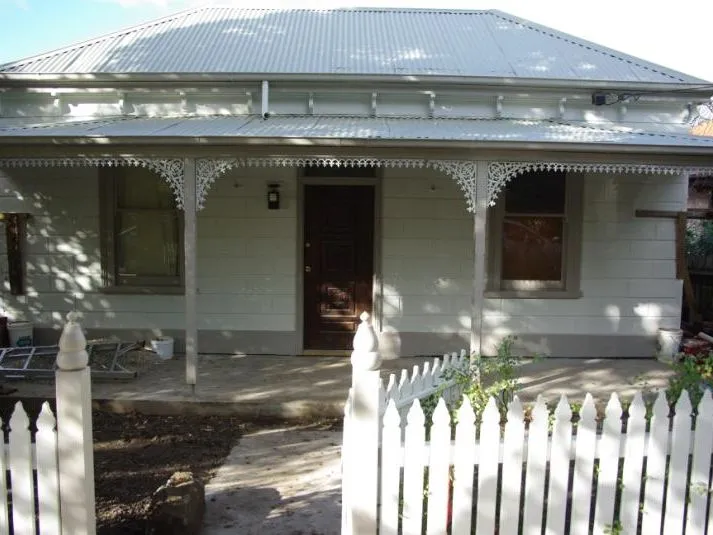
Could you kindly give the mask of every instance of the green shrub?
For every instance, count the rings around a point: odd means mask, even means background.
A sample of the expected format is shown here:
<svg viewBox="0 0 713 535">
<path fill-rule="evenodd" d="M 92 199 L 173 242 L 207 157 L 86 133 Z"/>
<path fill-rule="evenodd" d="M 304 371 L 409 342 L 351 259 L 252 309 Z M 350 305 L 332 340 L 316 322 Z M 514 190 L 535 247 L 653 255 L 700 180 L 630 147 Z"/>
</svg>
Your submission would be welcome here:
<svg viewBox="0 0 713 535">
<path fill-rule="evenodd" d="M 694 410 L 699 403 L 705 390 L 713 386 L 713 351 L 706 355 L 692 356 L 686 356 L 671 365 L 676 374 L 670 378 L 668 383 L 668 387 L 666 392 L 669 403 L 674 405 L 684 390 L 688 391 Z"/>
<path fill-rule="evenodd" d="M 508 404 L 519 390 L 519 382 L 514 369 L 522 363 L 522 359 L 513 355 L 513 348 L 516 338 L 511 336 L 503 339 L 498 346 L 496 357 L 483 357 L 475 355 L 460 367 L 445 370 L 442 377 L 448 381 L 453 380 L 464 395 L 468 397 L 475 412 L 480 418 L 491 396 L 495 399 L 502 417 L 506 414 Z M 444 390 L 442 386 L 435 394 L 421 400 L 421 404 L 428 422 Z M 456 412 L 462 401 L 461 396 L 449 407 L 451 414 L 455 421 Z"/>
</svg>

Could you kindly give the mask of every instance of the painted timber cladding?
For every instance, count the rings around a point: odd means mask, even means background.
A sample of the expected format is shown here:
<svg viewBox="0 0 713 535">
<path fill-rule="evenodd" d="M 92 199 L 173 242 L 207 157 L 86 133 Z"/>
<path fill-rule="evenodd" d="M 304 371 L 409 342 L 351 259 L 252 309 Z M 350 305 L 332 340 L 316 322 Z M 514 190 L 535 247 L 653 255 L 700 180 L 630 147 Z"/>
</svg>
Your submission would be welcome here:
<svg viewBox="0 0 713 535">
<path fill-rule="evenodd" d="M 675 238 L 673 221 L 633 218 L 634 209 L 681 210 L 685 204 L 686 182 L 680 177 L 593 175 L 585 176 L 581 299 L 486 299 L 484 317 L 486 347 L 489 353 L 503 335 L 528 333 L 527 350 L 552 353 L 557 338 L 581 334 L 580 345 L 588 345 L 596 338 L 615 341 L 620 337 L 634 337 L 642 341 L 638 347 L 652 347 L 656 328 L 677 326 L 679 320 L 681 285 L 675 278 Z M 296 170 L 283 168 L 271 169 L 238 169 L 217 181 L 198 220 L 198 286 L 199 328 L 225 339 L 221 347 L 241 352 L 240 342 L 230 345 L 237 331 L 263 332 L 260 346 L 270 353 L 273 333 L 294 333 L 298 322 Z M 86 328 L 121 330 L 123 336 L 140 337 L 163 330 L 180 331 L 184 326 L 182 295 L 110 295 L 101 293 L 98 177 L 95 169 L 0 169 L 2 194 L 28 206 L 34 214 L 27 227 L 27 296 L 9 296 L 6 256 L 0 257 L 3 275 L 2 312 L 13 318 L 24 316 L 43 326 L 59 329 L 66 313 L 75 308 L 83 312 Z M 384 352 L 412 354 L 418 350 L 415 340 L 429 339 L 434 351 L 460 348 L 469 340 L 473 266 L 472 217 L 466 213 L 464 199 L 453 182 L 430 170 L 385 169 L 382 188 L 381 255 L 381 284 L 377 291 Z M 268 180 L 282 182 L 282 208 L 277 211 L 267 211 L 264 194 Z"/>
<path fill-rule="evenodd" d="M 654 349 L 653 342 L 657 327 L 679 327 L 682 287 L 675 273 L 675 225 L 673 220 L 634 218 L 635 209 L 685 210 L 688 180 L 684 177 L 650 177 L 638 175 L 591 175 L 584 176 L 581 286 L 582 298 L 557 300 L 525 299 L 486 299 L 484 318 L 485 344 L 491 354 L 499 338 L 510 333 L 525 333 L 532 335 L 526 345 L 529 355 L 535 352 L 552 353 L 553 339 L 577 335 L 612 338 L 612 346 L 618 336 L 649 337 L 651 353 L 641 355 L 640 349 L 628 354 L 622 347 L 610 356 L 652 356 Z M 585 346 L 592 343 L 591 338 L 581 338 L 578 345 Z M 579 353 L 587 355 L 586 348 Z M 550 337 L 537 337 L 547 333 Z"/>
<path fill-rule="evenodd" d="M 226 8 L 203 8 L 181 13 L 41 55 L 0 66 L 0 73 L 100 74 L 105 73 L 203 73 L 341 74 L 419 76 L 430 75 L 615 81 L 620 82 L 681 82 L 696 83 L 700 80 L 498 11 L 419 10 L 413 9 L 266 10 Z"/>
<path fill-rule="evenodd" d="M 216 183 L 207 206 L 200 214 L 198 228 L 198 295 L 199 329 L 219 331 L 295 331 L 295 274 L 296 220 L 294 171 L 285 169 L 250 170 L 250 176 L 230 175 Z M 98 175 L 95 169 L 68 169 L 54 168 L 38 170 L 17 169 L 0 171 L 6 187 L 11 180 L 33 203 L 33 216 L 28 225 L 27 274 L 28 296 L 15 298 L 9 296 L 6 282 L 3 294 L 5 311 L 12 317 L 22 315 L 44 326 L 60 327 L 67 312 L 75 308 L 84 314 L 83 326 L 87 328 L 129 329 L 139 336 L 150 331 L 179 330 L 184 328 L 183 295 L 122 295 L 101 293 L 102 282 L 99 233 Z M 283 181 L 283 210 L 269 213 L 263 198 L 267 180 Z M 7 260 L 3 255 L 2 266 L 6 274 Z"/>
</svg>

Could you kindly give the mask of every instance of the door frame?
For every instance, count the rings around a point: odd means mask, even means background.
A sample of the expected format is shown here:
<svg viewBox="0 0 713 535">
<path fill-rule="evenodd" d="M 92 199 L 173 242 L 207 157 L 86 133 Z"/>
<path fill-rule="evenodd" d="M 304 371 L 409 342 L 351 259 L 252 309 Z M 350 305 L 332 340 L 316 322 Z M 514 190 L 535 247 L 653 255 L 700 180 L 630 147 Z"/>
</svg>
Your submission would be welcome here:
<svg viewBox="0 0 713 535">
<path fill-rule="evenodd" d="M 373 248 L 372 313 L 372 325 L 378 334 L 381 330 L 382 306 L 381 297 L 382 293 L 381 288 L 383 283 L 381 250 L 382 240 L 381 218 L 382 206 L 382 180 L 383 172 L 382 168 L 377 168 L 375 177 L 371 178 L 361 177 L 347 178 L 337 177 L 333 178 L 325 177 L 305 177 L 301 168 L 297 172 L 297 218 L 296 263 L 296 309 L 297 355 L 305 355 L 304 340 L 304 328 L 305 324 L 304 311 L 304 235 L 305 213 L 305 186 L 372 186 L 374 195 Z M 309 350 L 308 355 L 344 355 L 346 351 L 340 350 L 328 351 Z"/>
</svg>

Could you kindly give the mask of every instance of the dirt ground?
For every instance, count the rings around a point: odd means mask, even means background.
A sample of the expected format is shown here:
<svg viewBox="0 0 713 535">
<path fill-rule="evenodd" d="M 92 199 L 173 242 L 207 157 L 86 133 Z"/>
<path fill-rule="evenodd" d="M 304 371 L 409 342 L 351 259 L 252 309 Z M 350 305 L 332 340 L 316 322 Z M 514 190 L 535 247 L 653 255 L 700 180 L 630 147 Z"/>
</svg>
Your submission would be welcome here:
<svg viewBox="0 0 713 535">
<path fill-rule="evenodd" d="M 191 471 L 206 484 L 237 442 L 246 426 L 235 417 L 190 415 L 172 416 L 153 416 L 137 414 L 118 414 L 101 411 L 93 412 L 97 527 L 98 535 L 145 534 L 145 514 L 152 493 L 176 471 Z M 0 415 L 4 424 L 8 421 L 17 398 L 2 396 L 0 400 Z M 41 407 L 39 401 L 31 400 L 23 404 L 33 422 Z"/>
</svg>

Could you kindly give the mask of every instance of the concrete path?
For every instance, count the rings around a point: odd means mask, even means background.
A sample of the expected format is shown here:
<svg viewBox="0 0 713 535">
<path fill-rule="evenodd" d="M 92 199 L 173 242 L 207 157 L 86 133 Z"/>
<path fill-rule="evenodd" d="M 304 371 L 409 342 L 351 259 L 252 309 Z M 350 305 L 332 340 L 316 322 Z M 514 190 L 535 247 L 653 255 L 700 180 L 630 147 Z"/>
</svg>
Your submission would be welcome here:
<svg viewBox="0 0 713 535">
<path fill-rule="evenodd" d="M 214 478 L 206 487 L 206 511 L 203 535 L 303 535 L 335 535 L 340 533 L 341 503 L 341 475 L 340 460 L 341 432 L 312 426 L 278 427 L 247 434 L 242 437 Z"/>
<path fill-rule="evenodd" d="M 130 381 L 93 381 L 92 392 L 94 400 L 118 411 L 136 410 L 147 413 L 177 413 L 181 412 L 228 413 L 250 420 L 271 418 L 312 419 L 342 416 L 344 403 L 351 380 L 351 365 L 347 357 L 220 356 L 205 355 L 200 358 L 197 387 L 193 389 L 185 384 L 185 360 L 179 357 L 168 361 L 154 361 L 140 370 L 138 378 Z M 522 383 L 521 399 L 532 400 L 540 393 L 551 401 L 564 392 L 573 400 L 582 399 L 588 391 L 599 400 L 606 400 L 613 391 L 629 398 L 637 388 L 663 389 L 671 372 L 670 367 L 653 359 L 580 359 L 544 358 L 519 367 L 517 371 Z M 48 399 L 54 397 L 54 386 L 51 381 L 16 381 L 11 386 L 18 388 L 17 397 L 38 397 Z M 402 368 L 409 370 L 432 359 L 413 357 L 385 361 L 382 367 L 382 378 L 387 382 L 390 373 L 399 374 Z"/>
</svg>

